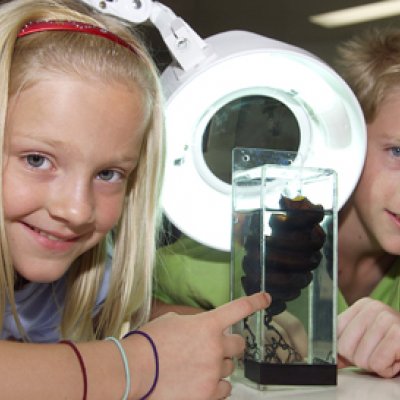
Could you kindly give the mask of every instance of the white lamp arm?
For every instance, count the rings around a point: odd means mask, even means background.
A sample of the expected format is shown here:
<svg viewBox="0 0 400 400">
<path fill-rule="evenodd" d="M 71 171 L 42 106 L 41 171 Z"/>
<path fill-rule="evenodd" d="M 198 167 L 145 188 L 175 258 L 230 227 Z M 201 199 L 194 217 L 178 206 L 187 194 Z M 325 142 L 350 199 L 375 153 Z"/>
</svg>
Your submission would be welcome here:
<svg viewBox="0 0 400 400">
<path fill-rule="evenodd" d="M 84 0 L 84 2 L 102 12 L 127 20 L 136 24 L 140 24 L 146 21 L 150 21 L 159 31 L 172 56 L 183 70 L 187 71 L 197 65 L 209 56 L 206 42 L 181 18 L 176 16 L 171 9 L 156 1 L 150 0 Z"/>
</svg>

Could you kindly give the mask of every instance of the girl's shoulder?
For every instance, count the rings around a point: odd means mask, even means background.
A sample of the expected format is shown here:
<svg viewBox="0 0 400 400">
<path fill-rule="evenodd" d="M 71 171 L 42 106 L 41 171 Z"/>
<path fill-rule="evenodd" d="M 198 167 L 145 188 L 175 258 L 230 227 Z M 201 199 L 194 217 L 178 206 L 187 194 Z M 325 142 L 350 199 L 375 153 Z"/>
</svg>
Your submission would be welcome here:
<svg viewBox="0 0 400 400">
<path fill-rule="evenodd" d="M 66 278 L 64 277 L 55 282 L 49 283 L 39 283 L 31 282 L 26 284 L 22 289 L 15 292 L 15 300 L 17 312 L 22 326 L 31 341 L 38 342 L 51 342 L 59 340 L 58 329 L 61 319 L 63 300 L 65 296 L 66 284 Z M 7 304 L 4 317 L 3 331 L 0 336 L 4 339 L 11 339 L 21 340 L 22 336 L 18 329 L 9 305 Z"/>
<path fill-rule="evenodd" d="M 21 324 L 23 328 L 32 342 L 55 342 L 59 340 L 59 327 L 60 327 L 67 287 L 67 276 L 65 275 L 55 282 L 47 283 L 28 282 L 22 289 L 15 292 L 15 299 L 16 307 Z M 95 307 L 93 311 L 93 316 L 97 313 L 101 306 L 104 302 L 108 291 L 111 272 L 112 260 L 112 243 L 110 240 L 107 246 L 107 255 L 105 273 L 96 301 Z M 0 337 L 4 339 L 22 340 L 22 336 L 18 329 L 11 311 L 10 305 L 6 305 L 3 328 Z"/>
</svg>

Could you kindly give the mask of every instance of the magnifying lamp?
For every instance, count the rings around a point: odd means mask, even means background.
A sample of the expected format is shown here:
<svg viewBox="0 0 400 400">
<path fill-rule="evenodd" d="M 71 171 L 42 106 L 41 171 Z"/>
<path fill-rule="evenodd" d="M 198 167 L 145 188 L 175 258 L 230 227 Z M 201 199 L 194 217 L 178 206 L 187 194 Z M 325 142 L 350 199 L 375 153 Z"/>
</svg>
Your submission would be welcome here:
<svg viewBox="0 0 400 400">
<path fill-rule="evenodd" d="M 331 168 L 338 173 L 338 207 L 342 206 L 351 194 L 361 173 L 366 152 L 366 135 L 363 115 L 355 96 L 339 75 L 319 58 L 300 48 L 250 32 L 240 31 L 223 32 L 203 40 L 180 18 L 168 8 L 157 2 L 147 1 L 129 1 L 120 0 L 103 2 L 102 10 L 137 23 L 150 20 L 158 29 L 175 61 L 165 69 L 161 77 L 166 99 L 167 162 L 162 199 L 164 211 L 169 220 L 188 236 L 210 247 L 226 251 L 231 249 L 231 154 L 234 147 L 260 148 L 295 151 L 304 166 Z"/>
<path fill-rule="evenodd" d="M 252 33 L 232 31 L 210 37 L 205 41 L 215 51 L 210 59 L 187 71 L 171 66 L 166 69 L 162 77 L 167 97 L 166 113 L 167 141 L 168 148 L 163 203 L 167 217 L 184 232 L 201 243 L 223 250 L 229 250 L 231 237 L 231 187 L 230 182 L 231 152 L 234 147 L 253 147 L 297 151 L 305 165 L 333 169 L 338 173 L 338 203 L 342 206 L 354 188 L 362 169 L 365 151 L 365 126 L 362 114 L 354 95 L 340 77 L 324 63 L 303 50 Z"/>
</svg>

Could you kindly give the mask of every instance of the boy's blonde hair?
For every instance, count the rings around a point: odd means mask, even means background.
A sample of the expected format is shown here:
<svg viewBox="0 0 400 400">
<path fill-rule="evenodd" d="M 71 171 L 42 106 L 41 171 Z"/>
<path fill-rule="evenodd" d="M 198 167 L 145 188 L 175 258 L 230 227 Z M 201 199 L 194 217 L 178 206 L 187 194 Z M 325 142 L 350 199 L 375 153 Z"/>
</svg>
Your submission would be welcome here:
<svg viewBox="0 0 400 400">
<path fill-rule="evenodd" d="M 155 252 L 155 243 L 160 214 L 159 200 L 164 161 L 164 136 L 161 92 L 156 68 L 140 40 L 130 27 L 115 18 L 97 13 L 77 0 L 13 0 L 0 7 L 0 108 L 0 140 L 3 147 L 6 112 L 8 97 L 44 78 L 50 73 L 66 73 L 87 80 L 97 80 L 122 83 L 133 90 L 141 90 L 146 118 L 143 125 L 146 132 L 137 168 L 129 179 L 122 215 L 114 232 L 115 243 L 108 295 L 94 324 L 93 310 L 104 272 L 106 239 L 78 259 L 68 273 L 67 295 L 62 317 L 61 336 L 76 340 L 87 340 L 109 336 L 119 337 L 132 326 L 139 326 L 148 319 L 150 309 L 152 270 Z M 134 52 L 110 40 L 96 36 L 77 32 L 42 32 L 16 39 L 18 33 L 26 23 L 38 20 L 64 20 L 84 22 L 104 28 L 119 36 L 135 48 Z M 7 246 L 7 240 L 4 228 L 4 216 L 1 214 L 0 229 L 0 326 L 2 325 L 6 302 L 10 303 L 19 328 L 23 331 L 15 309 L 14 286 L 14 272 Z M 110 103 L 110 114 L 114 110 Z"/>
<path fill-rule="evenodd" d="M 339 71 L 355 93 L 361 105 L 367 122 L 371 122 L 375 117 L 380 104 L 392 89 L 398 89 L 400 85 L 400 29 L 388 27 L 383 29 L 373 28 L 368 30 L 344 43 L 338 47 L 338 53 L 339 57 L 336 64 Z"/>
</svg>

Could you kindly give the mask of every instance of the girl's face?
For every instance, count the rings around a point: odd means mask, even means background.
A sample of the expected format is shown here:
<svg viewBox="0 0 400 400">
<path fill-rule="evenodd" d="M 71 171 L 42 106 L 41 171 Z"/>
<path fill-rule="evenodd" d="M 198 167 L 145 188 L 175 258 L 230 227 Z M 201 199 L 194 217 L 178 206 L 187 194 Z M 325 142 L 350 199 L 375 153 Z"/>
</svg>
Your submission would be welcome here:
<svg viewBox="0 0 400 400">
<path fill-rule="evenodd" d="M 53 75 L 50 79 L 41 81 L 10 98 L 7 116 L 6 127 L 3 192 L 4 198 L 5 228 L 15 269 L 26 280 L 38 282 L 49 282 L 58 279 L 65 273 L 76 258 L 97 244 L 117 222 L 121 214 L 128 177 L 136 167 L 143 138 L 143 112 L 140 92 L 131 90 L 114 83 L 104 83 L 93 80 L 87 81 L 65 75 Z"/>
</svg>

